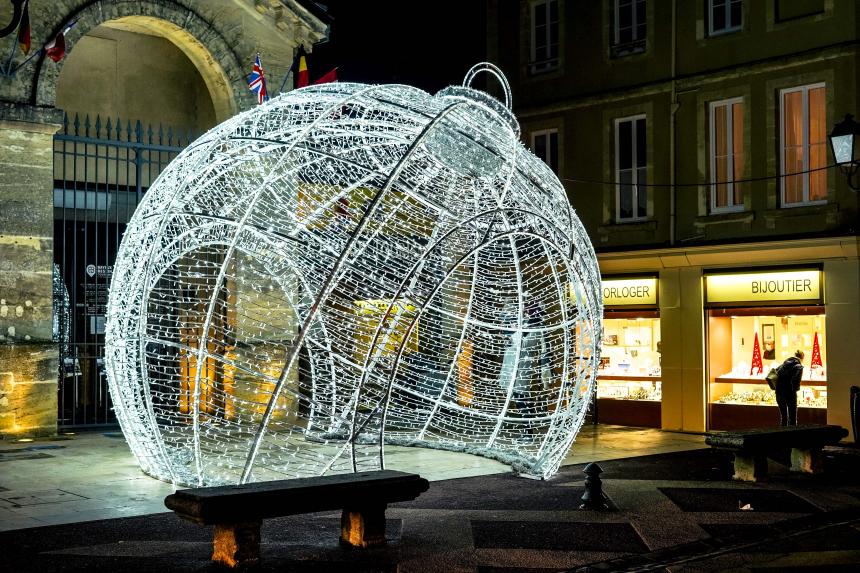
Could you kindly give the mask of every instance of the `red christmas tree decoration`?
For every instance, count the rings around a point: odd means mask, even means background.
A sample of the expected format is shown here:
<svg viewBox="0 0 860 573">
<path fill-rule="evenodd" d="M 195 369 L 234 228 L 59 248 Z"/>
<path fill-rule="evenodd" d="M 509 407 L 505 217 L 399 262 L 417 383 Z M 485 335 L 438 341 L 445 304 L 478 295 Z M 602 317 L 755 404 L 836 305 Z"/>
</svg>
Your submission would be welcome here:
<svg viewBox="0 0 860 573">
<path fill-rule="evenodd" d="M 819 343 L 818 334 L 819 333 L 815 332 L 812 352 L 811 363 L 811 367 L 823 367 Z"/>
<path fill-rule="evenodd" d="M 761 353 L 759 341 L 757 331 L 755 334 L 753 352 L 751 367 L 750 371 L 750 375 L 753 375 L 753 373 L 757 368 L 757 373 L 760 375 L 763 371 L 763 366 Z"/>
</svg>

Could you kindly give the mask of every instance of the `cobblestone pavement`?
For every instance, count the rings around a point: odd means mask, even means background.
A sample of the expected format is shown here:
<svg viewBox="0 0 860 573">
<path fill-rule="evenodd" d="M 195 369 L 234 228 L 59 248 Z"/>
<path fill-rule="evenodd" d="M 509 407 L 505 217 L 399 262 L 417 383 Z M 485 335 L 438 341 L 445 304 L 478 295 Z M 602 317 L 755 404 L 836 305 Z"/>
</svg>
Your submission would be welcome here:
<svg viewBox="0 0 860 573">
<path fill-rule="evenodd" d="M 804 571 L 856 571 L 860 562 L 860 457 L 852 447 L 827 450 L 825 475 L 793 474 L 772 460 L 768 482 L 753 484 L 731 482 L 731 456 L 701 447 L 702 437 L 630 428 L 599 427 L 585 431 L 559 475 L 545 482 L 518 478 L 501 465 L 460 455 L 421 450 L 394 450 L 386 459 L 434 478 L 430 490 L 412 502 L 394 504 L 387 510 L 389 546 L 367 551 L 348 550 L 338 545 L 339 512 L 326 512 L 264 521 L 262 571 L 359 571 L 517 573 L 560 571 Z M 21 450 L 22 454 L 49 453 L 56 457 L 23 459 L 0 464 L 18 466 L 17 473 L 0 473 L 0 486 L 26 478 L 20 467 L 44 463 L 40 472 L 31 471 L 32 490 L 55 493 L 32 494 L 30 499 L 0 490 L 0 498 L 19 506 L 4 508 L 3 520 L 30 506 L 25 516 L 35 520 L 53 519 L 65 524 L 0 532 L 0 571 L 210 571 L 211 529 L 184 522 L 166 512 L 125 518 L 121 512 L 163 512 L 162 498 L 172 487 L 138 475 L 120 437 L 78 437 L 63 450 Z M 73 469 L 87 460 L 92 489 L 122 487 L 138 496 L 113 508 L 82 509 L 105 498 L 83 488 L 81 480 L 63 490 L 61 469 Z M 584 461 L 600 460 L 605 489 L 614 511 L 580 511 Z M 78 510 L 107 513 L 96 521 L 74 523 Z M 54 506 L 54 513 L 31 514 L 38 507 Z M 464 477 L 444 480 L 458 470 Z"/>
</svg>

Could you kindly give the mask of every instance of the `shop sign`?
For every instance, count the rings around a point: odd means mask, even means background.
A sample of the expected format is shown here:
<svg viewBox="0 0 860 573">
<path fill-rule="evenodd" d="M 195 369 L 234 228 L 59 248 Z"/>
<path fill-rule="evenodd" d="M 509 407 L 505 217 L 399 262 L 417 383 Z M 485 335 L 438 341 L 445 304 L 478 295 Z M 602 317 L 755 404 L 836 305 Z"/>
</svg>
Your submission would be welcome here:
<svg viewBox="0 0 860 573">
<path fill-rule="evenodd" d="M 768 271 L 706 276 L 706 303 L 761 302 L 804 301 L 820 300 L 820 270 L 800 270 L 798 271 Z"/>
<path fill-rule="evenodd" d="M 607 279 L 602 280 L 602 290 L 604 306 L 657 306 L 657 277 L 643 278 Z"/>
</svg>

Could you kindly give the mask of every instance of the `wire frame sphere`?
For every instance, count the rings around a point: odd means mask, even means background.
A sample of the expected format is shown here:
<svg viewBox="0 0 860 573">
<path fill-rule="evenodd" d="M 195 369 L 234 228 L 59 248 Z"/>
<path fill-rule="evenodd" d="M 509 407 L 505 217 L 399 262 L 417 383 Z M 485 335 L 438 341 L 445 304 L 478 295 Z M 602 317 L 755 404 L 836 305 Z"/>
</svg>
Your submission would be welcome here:
<svg viewBox="0 0 860 573">
<path fill-rule="evenodd" d="M 395 444 L 463 451 L 504 461 L 519 472 L 546 478 L 558 469 L 582 423 L 594 388 L 602 310 L 594 251 L 555 174 L 521 145 L 506 80 L 494 66 L 484 63 L 472 69 L 463 86 L 448 88 L 433 96 L 411 86 L 332 83 L 292 91 L 218 125 L 183 151 L 155 181 L 129 223 L 117 258 L 108 306 L 105 362 L 118 421 L 144 472 L 183 485 L 214 485 L 384 468 L 384 445 Z M 496 76 L 505 88 L 506 105 L 469 85 L 479 71 Z"/>
</svg>

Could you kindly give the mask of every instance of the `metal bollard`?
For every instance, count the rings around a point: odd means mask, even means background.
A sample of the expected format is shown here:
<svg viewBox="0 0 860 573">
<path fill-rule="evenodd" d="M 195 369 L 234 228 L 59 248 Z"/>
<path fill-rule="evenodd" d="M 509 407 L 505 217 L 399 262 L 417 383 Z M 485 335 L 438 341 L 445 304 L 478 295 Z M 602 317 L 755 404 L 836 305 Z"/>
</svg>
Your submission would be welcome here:
<svg viewBox="0 0 860 573">
<path fill-rule="evenodd" d="M 608 510 L 607 497 L 602 490 L 602 481 L 599 476 L 603 471 L 598 464 L 592 462 L 586 465 L 583 471 L 586 475 L 585 484 L 585 491 L 581 498 L 582 503 L 579 509 L 602 510 Z"/>
</svg>

